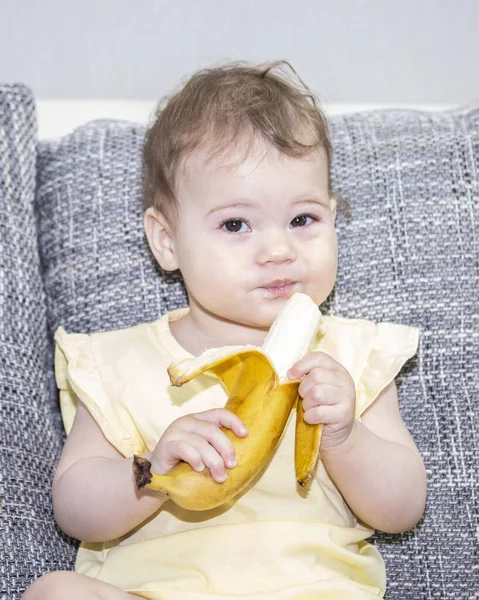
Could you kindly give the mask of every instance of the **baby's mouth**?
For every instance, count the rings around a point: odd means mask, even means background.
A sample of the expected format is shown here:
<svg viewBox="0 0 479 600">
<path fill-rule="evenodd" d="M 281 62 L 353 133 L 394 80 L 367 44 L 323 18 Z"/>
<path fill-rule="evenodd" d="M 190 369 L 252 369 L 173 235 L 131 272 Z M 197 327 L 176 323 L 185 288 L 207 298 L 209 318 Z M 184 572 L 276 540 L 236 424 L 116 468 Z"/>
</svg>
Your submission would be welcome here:
<svg viewBox="0 0 479 600">
<path fill-rule="evenodd" d="M 289 280 L 274 280 L 274 281 L 263 286 L 263 289 L 266 290 L 268 296 L 277 297 L 289 297 L 295 290 L 296 282 Z"/>
</svg>

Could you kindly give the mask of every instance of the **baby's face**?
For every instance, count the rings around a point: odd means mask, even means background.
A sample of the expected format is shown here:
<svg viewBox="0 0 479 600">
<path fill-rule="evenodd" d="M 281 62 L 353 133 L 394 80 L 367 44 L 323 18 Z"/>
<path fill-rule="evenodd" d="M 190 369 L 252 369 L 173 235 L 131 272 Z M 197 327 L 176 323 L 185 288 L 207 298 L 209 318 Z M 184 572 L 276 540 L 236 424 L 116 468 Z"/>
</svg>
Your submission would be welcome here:
<svg viewBox="0 0 479 600">
<path fill-rule="evenodd" d="M 322 150 L 308 158 L 297 159 L 286 157 L 274 149 L 262 147 L 238 166 L 231 166 L 237 157 L 231 155 L 211 162 L 206 161 L 202 152 L 188 158 L 178 186 L 179 218 L 172 240 L 176 265 L 181 271 L 187 287 L 191 310 L 205 311 L 227 321 L 260 328 L 269 327 L 280 309 L 294 292 L 306 293 L 318 304 L 322 303 L 332 291 L 337 274 L 337 242 L 334 224 L 335 201 L 329 197 L 326 153 Z"/>
</svg>

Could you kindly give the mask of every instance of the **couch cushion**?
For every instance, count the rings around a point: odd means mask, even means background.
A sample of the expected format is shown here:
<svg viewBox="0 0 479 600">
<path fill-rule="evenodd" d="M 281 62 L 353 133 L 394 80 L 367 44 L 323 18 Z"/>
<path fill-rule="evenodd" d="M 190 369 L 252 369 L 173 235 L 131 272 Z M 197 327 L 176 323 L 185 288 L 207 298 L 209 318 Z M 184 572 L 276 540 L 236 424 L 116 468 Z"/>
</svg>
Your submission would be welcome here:
<svg viewBox="0 0 479 600">
<path fill-rule="evenodd" d="M 425 459 L 429 481 L 428 507 L 424 518 L 415 530 L 399 536 L 377 535 L 375 539 L 385 557 L 388 573 L 388 599 L 465 598 L 478 583 L 477 565 L 478 432 L 479 338 L 477 313 L 478 257 L 476 225 L 478 221 L 479 109 L 472 107 L 447 112 L 381 111 L 332 118 L 333 155 L 333 186 L 350 204 L 351 216 L 338 215 L 340 267 L 336 289 L 323 308 L 333 314 L 416 325 L 422 329 L 419 355 L 409 362 L 399 378 L 399 396 L 403 416 Z M 40 247 L 47 299 L 50 333 L 60 324 L 69 331 L 92 331 L 123 327 L 150 320 L 186 302 L 183 286 L 179 275 L 162 273 L 151 258 L 142 229 L 141 200 L 141 148 L 144 131 L 139 125 L 116 122 L 92 122 L 58 142 L 43 142 L 39 149 L 39 181 L 37 197 Z"/>
<path fill-rule="evenodd" d="M 46 571 L 72 567 L 76 547 L 56 528 L 53 520 L 50 493 L 54 465 L 58 459 L 63 441 L 63 433 L 56 404 L 52 406 L 48 385 L 46 306 L 40 270 L 34 209 L 36 120 L 32 93 L 22 85 L 0 85 L 0 427 L 0 509 L 1 515 L 0 538 L 0 596 L 9 600 L 18 598 L 31 581 Z"/>
<path fill-rule="evenodd" d="M 151 256 L 142 228 L 141 191 L 141 150 L 145 128 L 132 124 L 106 121 L 88 124 L 58 142 L 44 142 L 39 145 L 37 202 L 39 215 L 39 233 L 51 331 L 61 324 L 69 331 L 89 332 L 101 329 L 127 327 L 143 321 L 152 320 L 166 311 L 186 305 L 186 295 L 179 274 L 162 272 Z"/>
<path fill-rule="evenodd" d="M 400 599 L 435 598 L 439 599 L 468 598 L 479 589 L 478 557 L 479 479 L 479 320 L 478 316 L 479 254 L 477 227 L 479 216 L 479 106 L 454 111 L 433 113 L 393 111 L 374 112 L 336 118 L 333 122 L 335 156 L 333 173 L 334 188 L 351 202 L 351 219 L 339 221 L 340 273 L 330 309 L 349 316 L 393 321 L 417 325 L 421 330 L 420 348 L 416 357 L 407 365 L 398 381 L 401 412 L 425 460 L 428 477 L 428 497 L 425 517 L 416 529 L 401 536 L 378 535 L 377 539 L 388 568 L 388 598 Z"/>
</svg>

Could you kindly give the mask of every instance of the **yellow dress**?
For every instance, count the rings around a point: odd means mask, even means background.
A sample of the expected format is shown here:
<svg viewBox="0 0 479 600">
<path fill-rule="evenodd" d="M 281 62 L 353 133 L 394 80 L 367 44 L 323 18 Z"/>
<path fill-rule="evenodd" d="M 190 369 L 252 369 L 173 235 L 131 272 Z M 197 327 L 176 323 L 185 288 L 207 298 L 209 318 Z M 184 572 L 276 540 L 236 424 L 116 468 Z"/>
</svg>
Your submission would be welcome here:
<svg viewBox="0 0 479 600">
<path fill-rule="evenodd" d="M 314 479 L 306 492 L 296 486 L 294 468 L 294 415 L 293 411 L 273 459 L 245 492 L 226 505 L 205 512 L 191 512 L 167 501 L 154 516 L 122 538 L 104 543 L 83 543 L 78 551 L 76 570 L 148 599 L 175 600 L 240 599 L 313 600 L 370 599 L 384 596 L 385 568 L 377 548 L 365 541 L 373 532 L 359 523 L 319 461 Z M 125 456 L 152 450 L 168 425 L 180 416 L 224 405 L 227 398 L 221 383 L 214 375 L 206 373 L 180 388 L 171 387 L 166 370 L 171 362 L 190 357 L 171 334 L 169 322 L 186 314 L 186 308 L 174 311 L 153 322 L 126 329 L 90 334 L 68 334 L 61 327 L 56 330 L 55 370 L 65 428 L 68 433 L 72 425 L 78 399 L 84 403 L 110 442 Z M 314 347 L 331 355 L 349 370 L 357 389 L 356 414 L 358 419 L 417 349 L 418 329 L 405 326 L 324 316 Z"/>
</svg>

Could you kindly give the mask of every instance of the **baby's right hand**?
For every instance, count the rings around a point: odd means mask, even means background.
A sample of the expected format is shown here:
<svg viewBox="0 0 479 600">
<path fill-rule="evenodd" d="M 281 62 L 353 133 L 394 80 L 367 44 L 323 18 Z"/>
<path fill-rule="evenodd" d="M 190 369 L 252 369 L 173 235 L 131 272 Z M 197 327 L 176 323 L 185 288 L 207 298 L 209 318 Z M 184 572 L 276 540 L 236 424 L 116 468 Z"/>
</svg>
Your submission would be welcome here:
<svg viewBox="0 0 479 600">
<path fill-rule="evenodd" d="M 151 456 L 152 470 L 160 474 L 167 472 L 181 461 L 188 462 L 195 471 L 203 471 L 205 467 L 209 469 L 214 480 L 222 484 L 227 478 L 227 468 L 234 468 L 237 464 L 233 443 L 219 427 L 225 427 L 229 429 L 238 437 L 244 437 L 249 433 L 239 417 L 226 409 L 219 408 L 181 417 L 174 421 L 164 432 Z"/>
</svg>

